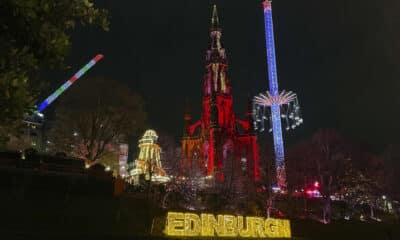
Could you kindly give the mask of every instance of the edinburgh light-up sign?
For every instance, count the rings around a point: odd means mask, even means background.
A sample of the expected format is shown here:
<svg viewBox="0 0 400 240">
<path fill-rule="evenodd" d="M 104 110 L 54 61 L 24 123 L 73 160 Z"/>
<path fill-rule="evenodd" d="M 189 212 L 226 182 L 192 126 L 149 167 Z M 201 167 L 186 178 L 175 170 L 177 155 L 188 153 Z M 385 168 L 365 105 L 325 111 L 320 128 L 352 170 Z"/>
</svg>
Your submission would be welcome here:
<svg viewBox="0 0 400 240">
<path fill-rule="evenodd" d="M 168 212 L 165 230 L 165 234 L 168 236 L 195 237 L 230 237 L 253 238 L 291 238 L 291 232 L 289 220 L 257 217 L 248 217 L 228 215 L 219 215 L 215 216 L 212 214 L 201 214 L 173 212 Z"/>
</svg>

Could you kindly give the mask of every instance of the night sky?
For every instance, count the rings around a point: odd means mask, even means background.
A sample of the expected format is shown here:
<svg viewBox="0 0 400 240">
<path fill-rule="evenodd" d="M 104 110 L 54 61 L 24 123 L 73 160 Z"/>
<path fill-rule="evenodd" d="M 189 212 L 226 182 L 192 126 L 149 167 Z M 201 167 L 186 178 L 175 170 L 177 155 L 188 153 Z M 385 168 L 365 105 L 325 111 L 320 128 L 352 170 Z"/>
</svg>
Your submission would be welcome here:
<svg viewBox="0 0 400 240">
<path fill-rule="evenodd" d="M 78 69 L 97 53 L 104 53 L 105 59 L 79 81 L 89 80 L 88 75 L 109 77 L 122 81 L 145 98 L 150 127 L 169 133 L 179 139 L 182 133 L 185 99 L 189 97 L 193 118 L 200 116 L 201 92 L 206 50 L 209 44 L 209 30 L 212 3 L 217 4 L 223 34 L 222 39 L 228 55 L 230 77 L 232 84 L 235 109 L 239 116 L 244 116 L 247 98 L 268 89 L 263 18 L 261 0 L 222 0 L 218 1 L 202 0 L 191 1 L 187 0 L 118 1 L 102 0 L 97 5 L 109 9 L 111 18 L 110 32 L 103 32 L 97 29 L 78 29 L 73 33 L 72 50 L 68 62 L 72 69 L 57 73 L 51 85 L 57 86 L 66 80 Z M 273 4 L 279 89 L 292 90 L 298 94 L 305 124 L 288 135 L 290 144 L 309 136 L 319 128 L 326 127 L 338 128 L 344 135 L 369 144 L 375 149 L 379 149 L 390 143 L 396 143 L 400 132 L 400 97 L 398 93 L 400 88 L 400 0 L 340 0 L 336 1 L 320 0 L 297 1 L 289 0 L 275 0 Z"/>
</svg>

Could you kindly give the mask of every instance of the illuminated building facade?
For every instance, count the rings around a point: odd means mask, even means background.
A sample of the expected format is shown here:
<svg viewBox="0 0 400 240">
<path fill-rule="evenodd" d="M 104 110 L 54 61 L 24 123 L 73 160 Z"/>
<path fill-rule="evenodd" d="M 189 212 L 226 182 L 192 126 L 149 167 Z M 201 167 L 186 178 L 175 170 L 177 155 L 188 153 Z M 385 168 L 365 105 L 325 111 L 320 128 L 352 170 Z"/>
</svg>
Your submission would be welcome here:
<svg viewBox="0 0 400 240">
<path fill-rule="evenodd" d="M 214 5 L 212 14 L 210 34 L 211 42 L 210 46 L 206 53 L 205 73 L 202 91 L 203 95 L 202 102 L 202 112 L 199 120 L 193 121 L 188 109 L 186 109 L 185 117 L 184 134 L 182 140 L 181 172 L 183 176 L 190 176 L 199 175 L 220 182 L 228 181 L 228 178 L 233 179 L 245 178 L 254 182 L 260 179 L 259 161 L 257 139 L 254 129 L 251 102 L 249 103 L 246 114 L 247 118 L 243 120 L 238 118 L 233 110 L 233 100 L 230 81 L 227 72 L 228 67 L 226 53 L 221 41 L 221 30 L 216 6 Z"/>
<path fill-rule="evenodd" d="M 151 176 L 151 181 L 166 181 L 169 179 L 164 175 L 166 175 L 161 163 L 161 150 L 160 146 L 156 143 L 158 138 L 158 136 L 154 130 L 147 130 L 139 141 L 139 149 L 140 147 L 139 157 L 135 161 L 135 168 L 131 172 L 131 177 L 138 178 L 140 175 L 144 175 L 145 179 L 149 180 Z M 135 183 L 139 181 L 136 179 Z"/>
</svg>

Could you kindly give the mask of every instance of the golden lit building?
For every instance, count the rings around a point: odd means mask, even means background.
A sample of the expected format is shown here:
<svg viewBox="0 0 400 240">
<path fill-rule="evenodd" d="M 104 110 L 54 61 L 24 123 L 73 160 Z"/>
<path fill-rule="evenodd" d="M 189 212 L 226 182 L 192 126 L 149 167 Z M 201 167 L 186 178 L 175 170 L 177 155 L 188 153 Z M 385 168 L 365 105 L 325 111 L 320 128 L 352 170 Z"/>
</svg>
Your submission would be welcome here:
<svg viewBox="0 0 400 240">
<path fill-rule="evenodd" d="M 145 132 L 143 136 L 139 141 L 139 150 L 140 148 L 139 157 L 135 161 L 135 168 L 131 172 L 131 176 L 135 178 L 134 182 L 137 182 L 140 175 L 144 175 L 145 179 L 149 180 L 151 175 L 152 181 L 164 181 L 168 180 L 165 173 L 164 169 L 162 168 L 161 159 L 161 150 L 160 146 L 156 143 L 158 139 L 158 136 L 155 131 L 150 129 Z"/>
</svg>

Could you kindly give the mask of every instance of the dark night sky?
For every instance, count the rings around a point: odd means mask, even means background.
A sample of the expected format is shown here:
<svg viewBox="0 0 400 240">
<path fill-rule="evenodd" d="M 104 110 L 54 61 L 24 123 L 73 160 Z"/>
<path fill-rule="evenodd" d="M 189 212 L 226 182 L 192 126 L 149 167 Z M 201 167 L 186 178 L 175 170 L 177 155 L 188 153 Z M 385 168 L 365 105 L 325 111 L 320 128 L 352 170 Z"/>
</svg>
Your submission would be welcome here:
<svg viewBox="0 0 400 240">
<path fill-rule="evenodd" d="M 200 111 L 201 91 L 205 52 L 209 43 L 209 28 L 212 3 L 217 3 L 223 34 L 223 42 L 228 54 L 230 80 L 232 81 L 235 108 L 239 116 L 243 116 L 246 106 L 247 97 L 268 89 L 266 67 L 263 16 L 261 0 L 222 0 L 218 1 L 202 0 L 191 1 L 187 0 L 118 1 L 104 0 L 98 4 L 109 9 L 111 17 L 110 31 L 106 33 L 93 29 L 80 29 L 74 32 L 72 51 L 68 62 L 73 69 L 58 73 L 54 85 L 60 84 L 98 52 L 105 54 L 104 60 L 86 75 L 101 75 L 121 80 L 145 97 L 150 126 L 158 130 L 163 130 L 177 137 L 181 136 L 185 98 L 189 98 L 193 115 L 198 116 Z M 291 133 L 290 142 L 306 137 L 321 127 L 335 127 L 348 136 L 370 144 L 378 149 L 389 143 L 398 142 L 400 111 L 399 107 L 400 71 L 398 66 L 400 58 L 400 2 L 396 0 L 340 0 L 336 1 L 320 0 L 297 1 L 289 0 L 275 0 L 273 4 L 279 84 L 281 89 L 292 90 L 298 94 L 304 119 L 303 126 Z"/>
</svg>

